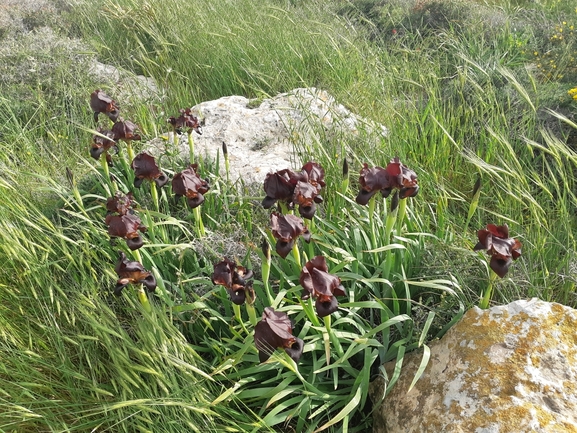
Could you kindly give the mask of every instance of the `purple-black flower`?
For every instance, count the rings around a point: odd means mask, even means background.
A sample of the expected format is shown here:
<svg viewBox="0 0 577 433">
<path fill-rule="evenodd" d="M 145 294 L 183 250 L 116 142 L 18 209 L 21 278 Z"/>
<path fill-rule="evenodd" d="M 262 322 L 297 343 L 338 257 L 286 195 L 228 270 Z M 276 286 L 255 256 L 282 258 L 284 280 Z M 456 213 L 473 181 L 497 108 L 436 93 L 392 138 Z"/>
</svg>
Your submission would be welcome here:
<svg viewBox="0 0 577 433">
<path fill-rule="evenodd" d="M 299 280 L 303 290 L 301 297 L 306 300 L 311 296 L 315 299 L 315 308 L 319 317 L 324 317 L 329 315 L 338 310 L 338 302 L 335 296 L 345 296 L 345 292 L 344 288 L 341 284 L 340 278 L 329 273 L 325 258 L 322 256 L 316 256 L 305 264 L 301 272 Z"/>
<path fill-rule="evenodd" d="M 264 362 L 269 359 L 276 348 L 282 348 L 297 363 L 303 353 L 304 345 L 303 340 L 292 335 L 293 326 L 291 321 L 286 313 L 282 312 L 276 311 L 271 307 L 266 307 L 262 315 L 261 321 L 255 326 L 254 333 L 255 344 L 259 354 L 259 358 L 260 362 Z"/>
</svg>

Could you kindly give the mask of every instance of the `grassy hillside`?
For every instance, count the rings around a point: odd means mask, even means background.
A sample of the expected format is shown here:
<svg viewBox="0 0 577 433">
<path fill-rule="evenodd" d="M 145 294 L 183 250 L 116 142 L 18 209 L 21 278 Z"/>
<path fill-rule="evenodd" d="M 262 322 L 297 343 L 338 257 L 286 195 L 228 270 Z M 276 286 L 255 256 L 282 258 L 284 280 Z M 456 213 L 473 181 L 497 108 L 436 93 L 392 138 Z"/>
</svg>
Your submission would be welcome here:
<svg viewBox="0 0 577 433">
<path fill-rule="evenodd" d="M 575 252 L 577 141 L 577 10 L 570 0 L 499 2 L 413 0 L 308 2 L 271 0 L 189 1 L 103 0 L 48 1 L 3 5 L 0 17 L 0 125 L 0 262 L 0 432 L 181 431 L 366 431 L 371 422 L 367 386 L 385 360 L 396 362 L 400 370 L 405 352 L 424 346 L 423 367 L 428 361 L 426 342 L 442 335 L 468 308 L 532 297 L 576 307 L 577 256 Z M 194 210 L 173 198 L 170 185 L 160 188 L 147 180 L 139 190 L 133 186 L 132 156 L 148 141 L 171 129 L 165 120 L 183 108 L 233 93 L 259 99 L 308 85 L 325 89 L 352 111 L 387 126 L 391 133 L 372 148 L 361 141 L 328 136 L 315 143 L 294 143 L 325 169 L 324 200 L 312 221 L 304 220 L 312 235 L 311 244 L 299 240 L 285 260 L 276 253 L 269 212 L 260 205 L 265 191 L 249 196 L 246 188 L 218 177 L 214 161 L 197 161 L 199 174 L 211 183 L 203 204 Z M 89 94 L 99 87 L 119 102 L 122 117 L 139 125 L 143 142 L 119 143 L 113 167 L 89 157 L 95 128 Z M 395 201 L 395 189 L 386 200 L 379 194 L 364 207 L 355 202 L 362 165 L 385 167 L 395 155 L 418 176 L 419 194 Z M 305 349 L 297 364 L 280 349 L 266 362 L 260 364 L 252 330 L 268 305 L 288 315 Z M 339 278 L 347 296 L 338 296 L 339 310 L 324 318 L 317 317 L 314 300 L 301 300 L 303 265 L 319 254 L 326 258 L 328 273 Z M 143 247 L 132 252 L 122 238 L 111 243 L 106 222 L 107 200 L 118 192 L 134 194 L 134 212 L 146 227 Z M 496 278 L 485 253 L 473 251 L 479 231 L 489 224 L 508 225 L 510 237 L 522 242 L 522 253 L 503 278 Z M 225 288 L 212 283 L 216 264 L 225 257 L 253 271 L 254 304 L 233 305 Z M 163 97 L 154 101 L 128 95 L 121 86 L 88 73 L 95 60 L 118 67 L 124 78 L 139 74 L 156 79 Z M 112 292 L 120 276 L 115 270 L 120 251 L 149 271 L 158 284 L 154 295 L 145 294 L 140 284 L 128 285 L 117 298 Z M 171 178 L 189 164 L 170 152 L 162 157 L 161 167 Z M 111 123 L 101 115 L 97 125 L 109 128 Z M 273 249 L 270 260 L 260 246 Z"/>
</svg>

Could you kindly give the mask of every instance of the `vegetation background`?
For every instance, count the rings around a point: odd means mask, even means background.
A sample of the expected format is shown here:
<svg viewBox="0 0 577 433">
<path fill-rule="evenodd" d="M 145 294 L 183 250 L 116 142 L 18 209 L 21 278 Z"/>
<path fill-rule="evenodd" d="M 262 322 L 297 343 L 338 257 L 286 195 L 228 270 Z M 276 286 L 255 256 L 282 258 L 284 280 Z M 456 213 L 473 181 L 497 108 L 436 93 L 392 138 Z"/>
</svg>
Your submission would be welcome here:
<svg viewBox="0 0 577 433">
<path fill-rule="evenodd" d="M 473 251 L 477 230 L 489 223 L 508 224 L 512 235 L 523 242 L 523 254 L 504 279 L 494 282 L 493 304 L 534 297 L 576 307 L 577 256 L 575 251 L 577 140 L 577 65 L 577 9 L 571 0 L 512 1 L 362 0 L 309 1 L 287 0 L 100 0 L 50 0 L 15 2 L 3 0 L 0 5 L 0 348 L 0 432 L 181 431 L 311 431 L 337 418 L 357 394 L 325 392 L 320 403 L 304 408 L 291 399 L 264 406 L 249 382 L 273 378 L 289 386 L 270 385 L 266 392 L 303 400 L 289 376 L 274 377 L 279 366 L 224 366 L 232 354 L 221 347 L 239 344 L 255 361 L 257 353 L 228 332 L 231 311 L 215 311 L 209 320 L 194 302 L 225 299 L 210 283 L 213 262 L 227 254 L 259 267 L 258 243 L 268 217 L 242 185 L 231 185 L 217 178 L 205 208 L 208 241 L 196 236 L 184 208 L 173 218 L 151 213 L 163 223 L 144 252 L 145 267 L 152 267 L 160 280 L 163 313 L 146 316 L 131 296 L 111 297 L 117 246 L 111 245 L 102 218 L 107 191 L 98 164 L 88 158 L 93 125 L 88 95 L 103 84 L 88 73 L 94 59 L 156 80 L 164 93 L 161 106 L 121 100 L 122 114 L 139 125 L 146 141 L 167 131 L 166 118 L 184 107 L 235 93 L 258 99 L 300 87 L 324 88 L 354 112 L 388 126 L 391 132 L 378 149 L 348 141 L 352 192 L 362 162 L 383 166 L 395 155 L 418 173 L 421 190 L 412 202 L 407 227 L 412 246 L 391 286 L 413 284 L 402 296 L 393 291 L 391 312 L 410 318 L 411 327 L 393 325 L 384 354 L 401 366 L 403 352 L 441 334 L 466 309 L 476 305 L 491 281 L 486 257 Z M 310 157 L 325 166 L 327 181 L 323 214 L 325 237 L 356 260 L 370 290 L 378 285 L 366 251 L 371 249 L 339 229 L 339 213 L 366 222 L 366 212 L 339 194 L 343 143 L 328 136 L 326 142 L 309 144 Z M 326 430 L 365 431 L 370 425 L 370 403 L 361 410 L 345 414 Z M 273 280 L 292 288 L 290 268 L 274 259 Z M 453 281 L 451 295 L 445 293 L 426 281 Z M 478 178 L 482 179 L 478 207 L 471 207 L 473 187 Z M 176 157 L 167 156 L 164 162 L 170 174 L 177 170 Z M 197 326 L 216 334 L 195 340 Z M 348 269 L 336 269 L 346 285 Z M 143 194 L 136 197 L 143 207 L 150 203 Z M 212 162 L 204 162 L 203 169 L 214 173 Z M 296 423 L 305 412 L 306 426 Z M 107 93 L 118 89 L 105 83 Z"/>
</svg>

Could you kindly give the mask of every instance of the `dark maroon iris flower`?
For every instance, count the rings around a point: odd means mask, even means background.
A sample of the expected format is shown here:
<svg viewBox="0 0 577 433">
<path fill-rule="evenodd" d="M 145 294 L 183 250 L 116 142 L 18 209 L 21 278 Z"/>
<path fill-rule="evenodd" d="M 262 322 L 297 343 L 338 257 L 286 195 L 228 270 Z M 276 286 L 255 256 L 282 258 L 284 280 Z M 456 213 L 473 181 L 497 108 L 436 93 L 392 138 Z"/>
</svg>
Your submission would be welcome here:
<svg viewBox="0 0 577 433">
<path fill-rule="evenodd" d="M 293 199 L 293 203 L 298 206 L 298 210 L 301 217 L 312 220 L 316 211 L 316 204 L 323 201 L 322 197 L 318 193 L 317 187 L 310 183 L 299 181 L 294 190 Z"/>
<path fill-rule="evenodd" d="M 402 199 L 409 197 L 414 197 L 418 192 L 417 176 L 415 172 L 401 163 L 399 158 L 395 157 L 386 167 L 386 171 L 388 172 L 391 184 L 389 190 L 386 194 L 388 196 L 393 188 L 399 190 L 399 198 Z"/>
<path fill-rule="evenodd" d="M 265 178 L 264 183 L 264 188 L 266 195 L 261 205 L 266 209 L 270 208 L 278 201 L 285 201 L 291 208 L 291 203 L 296 185 L 299 180 L 307 180 L 302 174 L 298 174 L 289 169 L 284 169 L 273 173 L 268 173 Z"/>
<path fill-rule="evenodd" d="M 259 352 L 259 358 L 260 362 L 264 362 L 268 360 L 276 348 L 282 348 L 296 363 L 300 359 L 304 348 L 304 343 L 302 339 L 297 338 L 292 334 L 293 326 L 291 321 L 286 313 L 276 311 L 271 307 L 266 307 L 262 315 L 262 320 L 255 326 L 254 331 L 255 346 Z"/>
<path fill-rule="evenodd" d="M 108 225 L 108 234 L 112 237 L 119 237 L 125 239 L 128 247 L 133 251 L 143 246 L 143 240 L 139 232 L 145 232 L 147 229 L 142 223 L 139 217 L 133 214 L 118 215 L 108 214 L 104 222 Z"/>
<path fill-rule="evenodd" d="M 324 317 L 329 315 L 338 310 L 338 304 L 336 296 L 345 296 L 345 291 L 338 277 L 328 273 L 328 268 L 324 256 L 317 256 L 306 263 L 301 272 L 299 281 L 303 288 L 302 299 L 308 299 L 311 295 L 315 301 L 315 308 L 319 317 Z"/>
<path fill-rule="evenodd" d="M 178 200 L 182 196 L 187 197 L 187 203 L 191 208 L 195 208 L 201 205 L 204 201 L 204 194 L 206 194 L 210 188 L 208 182 L 200 178 L 196 171 L 198 166 L 194 164 L 181 172 L 175 174 L 172 180 L 172 190 Z"/>
<path fill-rule="evenodd" d="M 359 181 L 361 188 L 356 198 L 356 202 L 362 205 L 366 205 L 373 196 L 379 191 L 385 199 L 388 197 L 393 189 L 399 189 L 399 198 L 402 199 L 409 197 L 414 197 L 418 191 L 417 176 L 414 171 L 410 169 L 401 163 L 398 157 L 395 157 L 385 168 L 379 167 L 368 168 L 368 164 L 364 163 L 360 173 Z"/>
<path fill-rule="evenodd" d="M 100 159 L 101 155 L 105 153 L 107 162 L 111 165 L 112 163 L 110 154 L 107 152 L 112 148 L 117 149 L 116 137 L 112 131 L 100 129 L 99 127 L 97 130 L 98 134 L 93 135 L 90 151 L 90 156 L 97 160 Z"/>
<path fill-rule="evenodd" d="M 117 140 L 130 141 L 137 141 L 141 140 L 141 136 L 135 132 L 138 130 L 138 126 L 132 122 L 128 120 L 120 120 L 113 124 L 112 130 Z"/>
<path fill-rule="evenodd" d="M 356 198 L 356 202 L 362 205 L 366 205 L 369 201 L 376 193 L 384 190 L 390 188 L 390 184 L 389 173 L 381 167 L 377 167 L 369 168 L 366 162 L 360 172 L 359 181 L 361 188 Z"/>
<path fill-rule="evenodd" d="M 286 258 L 292 249 L 297 238 L 302 235 L 306 242 L 310 242 L 311 234 L 301 218 L 291 214 L 285 215 L 275 212 L 273 212 L 270 217 L 272 234 L 277 240 L 276 247 L 276 251 L 282 258 Z"/>
<path fill-rule="evenodd" d="M 181 114 L 177 119 L 173 115 L 167 119 L 167 122 L 172 125 L 176 133 L 182 133 L 182 129 L 186 128 L 189 135 L 193 130 L 200 135 L 202 132 L 200 128 L 200 124 L 198 118 L 192 114 L 190 107 L 186 109 L 181 109 L 179 110 Z"/>
<path fill-rule="evenodd" d="M 128 194 L 124 195 L 121 191 L 117 191 L 114 197 L 107 198 L 106 208 L 109 213 L 116 213 L 120 215 L 125 215 L 133 212 L 133 206 L 134 204 L 133 195 L 130 191 Z"/>
<path fill-rule="evenodd" d="M 134 185 L 135 187 L 139 188 L 144 180 L 147 179 L 151 181 L 154 181 L 159 188 L 165 185 L 169 180 L 167 175 L 160 171 L 156 163 L 155 158 L 143 152 L 135 157 L 131 164 L 131 168 L 133 169 L 135 174 Z"/>
<path fill-rule="evenodd" d="M 480 250 L 484 250 L 491 256 L 490 263 L 491 269 L 502 279 L 507 273 L 512 261 L 521 256 L 521 242 L 513 238 L 509 238 L 509 230 L 507 225 L 497 226 L 489 223 L 486 228 L 478 231 L 478 237 L 479 241 L 474 248 L 475 251 Z"/>
<path fill-rule="evenodd" d="M 323 168 L 317 163 L 309 161 L 302 167 L 302 171 L 307 174 L 308 182 L 313 185 L 317 189 L 317 193 L 320 193 L 321 190 L 326 184 L 324 180 L 325 172 Z"/>
<path fill-rule="evenodd" d="M 111 98 L 98 88 L 91 94 L 90 103 L 91 108 L 94 113 L 94 121 L 97 122 L 99 114 L 102 113 L 104 114 L 115 123 L 119 115 L 119 107 L 117 103 Z"/>
<path fill-rule="evenodd" d="M 128 260 L 126 256 L 123 252 L 119 251 L 119 258 L 116 264 L 115 270 L 119 278 L 113 293 L 116 295 L 120 295 L 123 288 L 130 284 L 143 284 L 149 292 L 154 292 L 157 285 L 156 279 L 152 273 L 144 269 L 144 268 L 140 262 Z"/>
<path fill-rule="evenodd" d="M 325 186 L 324 177 L 324 170 L 318 163 L 312 162 L 307 162 L 298 173 L 288 169 L 281 170 L 274 173 L 268 173 L 265 178 L 264 184 L 264 188 L 266 195 L 262 203 L 263 207 L 267 209 L 271 207 L 278 201 L 284 201 L 289 209 L 293 209 L 296 204 L 299 208 L 299 213 L 303 218 L 312 219 L 316 210 L 316 204 L 322 203 L 323 199 L 320 195 L 321 189 Z"/>
<path fill-rule="evenodd" d="M 249 301 L 250 303 L 254 302 L 254 292 L 248 283 L 248 279 L 252 278 L 254 272 L 236 264 L 226 258 L 224 260 L 214 265 L 214 271 L 211 279 L 213 284 L 225 286 L 232 302 L 238 305 L 242 305 L 245 301 L 247 297 L 247 290 L 249 293 Z"/>
</svg>

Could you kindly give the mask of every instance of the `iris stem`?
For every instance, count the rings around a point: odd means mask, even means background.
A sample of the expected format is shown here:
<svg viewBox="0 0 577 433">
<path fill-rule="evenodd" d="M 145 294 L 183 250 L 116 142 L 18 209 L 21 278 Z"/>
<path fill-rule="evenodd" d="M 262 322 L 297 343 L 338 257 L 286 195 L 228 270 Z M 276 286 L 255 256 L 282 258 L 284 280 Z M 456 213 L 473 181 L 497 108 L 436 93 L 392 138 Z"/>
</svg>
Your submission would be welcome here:
<svg viewBox="0 0 577 433">
<path fill-rule="evenodd" d="M 156 183 L 152 180 L 150 181 L 151 195 L 156 212 L 159 212 L 159 202 L 158 191 L 156 187 Z"/>
<path fill-rule="evenodd" d="M 406 216 L 406 212 L 407 202 L 408 198 L 404 198 L 399 200 L 399 203 L 397 215 L 397 235 L 401 234 L 402 227 Z"/>
<path fill-rule="evenodd" d="M 187 133 L 188 137 L 189 155 L 190 164 L 193 164 L 194 162 L 194 141 L 192 135 L 192 131 L 191 131 Z"/>
<path fill-rule="evenodd" d="M 371 248 L 377 248 L 376 235 L 374 221 L 374 215 L 376 203 L 375 195 L 369 200 L 369 206 L 368 210 L 369 214 L 369 220 L 371 232 L 371 238 L 372 244 Z"/>
<path fill-rule="evenodd" d="M 132 147 L 131 142 L 133 140 L 126 140 L 126 144 L 128 157 L 131 164 L 134 159 L 134 151 Z"/>
<path fill-rule="evenodd" d="M 272 306 L 274 302 L 274 297 L 271 291 L 269 280 L 271 267 L 271 258 L 269 252 L 269 256 L 264 258 L 262 261 L 261 267 L 262 279 L 265 290 L 268 300 L 270 306 Z"/>
<path fill-rule="evenodd" d="M 114 196 L 117 190 L 116 184 L 115 183 L 111 178 L 108 163 L 106 156 L 106 153 L 102 155 L 100 159 L 104 177 L 105 179 L 106 186 L 107 186 L 112 190 L 108 191 L 108 192 L 110 196 Z"/>
<path fill-rule="evenodd" d="M 330 340 L 336 351 L 338 356 L 342 357 L 344 353 L 341 345 L 337 337 L 332 330 L 331 323 L 331 314 L 323 318 L 326 330 Z M 330 352 L 327 355 L 327 365 L 330 353 Z M 330 350 L 330 346 L 329 349 Z"/>
<path fill-rule="evenodd" d="M 278 204 L 280 208 L 281 212 L 281 214 L 286 215 L 290 213 L 291 213 L 285 201 L 279 201 Z"/>
<path fill-rule="evenodd" d="M 385 233 L 383 241 L 384 245 L 389 245 L 391 242 L 391 236 L 393 228 L 398 220 L 398 214 L 400 209 L 400 204 L 387 214 L 385 226 Z M 383 278 L 389 278 L 391 269 L 394 263 L 395 259 L 395 252 L 391 250 L 387 250 L 385 254 L 385 258 L 383 270 Z M 381 297 L 384 297 L 384 293 L 381 293 Z"/>
<path fill-rule="evenodd" d="M 294 243 L 292 250 L 293 256 L 297 265 L 299 272 L 301 269 L 301 260 L 300 253 L 297 240 L 295 240 Z"/>
<path fill-rule="evenodd" d="M 251 325 L 255 327 L 258 321 L 255 308 L 254 305 L 246 301 L 245 303 Z"/>
<path fill-rule="evenodd" d="M 308 260 L 311 260 L 314 256 L 314 245 L 312 239 L 312 234 L 315 229 L 315 224 L 314 215 L 311 220 L 308 228 L 311 234 L 311 239 L 308 243 Z"/>
<path fill-rule="evenodd" d="M 241 308 L 240 310 L 240 305 L 233 303 L 232 305 L 235 317 L 237 321 L 241 326 L 244 331 L 248 334 L 248 332 L 246 328 L 242 319 Z"/>
<path fill-rule="evenodd" d="M 229 152 L 225 153 L 223 151 L 225 164 L 226 180 L 227 186 L 230 185 L 230 166 L 228 153 Z"/>
<path fill-rule="evenodd" d="M 493 290 L 494 284 L 496 280 L 499 277 L 495 273 L 490 271 L 490 276 L 487 288 L 485 290 L 482 298 L 479 304 L 479 308 L 482 309 L 488 309 Z"/>
<path fill-rule="evenodd" d="M 391 233 L 396 221 L 398 221 L 398 216 L 400 209 L 400 204 L 398 207 L 391 212 L 389 212 L 386 218 L 385 229 L 385 235 L 383 241 L 385 245 L 387 245 L 391 243 Z"/>
<path fill-rule="evenodd" d="M 193 209 L 193 213 L 195 220 L 197 235 L 200 237 L 204 237 L 206 233 L 204 225 L 202 221 L 202 215 L 201 217 L 200 207 L 196 207 Z"/>
<path fill-rule="evenodd" d="M 143 308 L 147 313 L 151 313 L 152 312 L 152 308 L 150 303 L 146 292 L 142 284 L 139 285 L 138 294 L 138 298 Z M 141 264 L 142 264 L 142 258 L 139 250 L 134 250 L 133 253 L 134 258 Z"/>
<path fill-rule="evenodd" d="M 138 298 L 143 308 L 146 312 L 147 313 L 151 313 L 152 311 L 152 307 L 149 301 L 148 296 L 143 287 L 142 284 L 141 284 L 138 290 Z"/>
<path fill-rule="evenodd" d="M 349 185 L 349 176 L 347 175 L 348 176 L 344 177 L 341 183 L 341 192 L 345 197 L 347 194 L 347 193 Z"/>
<path fill-rule="evenodd" d="M 152 202 L 154 203 L 154 208 L 157 212 L 160 210 L 158 202 L 158 191 L 156 188 L 156 184 L 154 181 L 150 181 L 150 194 L 152 198 Z"/>
<path fill-rule="evenodd" d="M 175 148 L 178 148 L 179 142 L 179 136 L 178 136 L 176 128 L 173 127 L 173 141 Z"/>
</svg>

